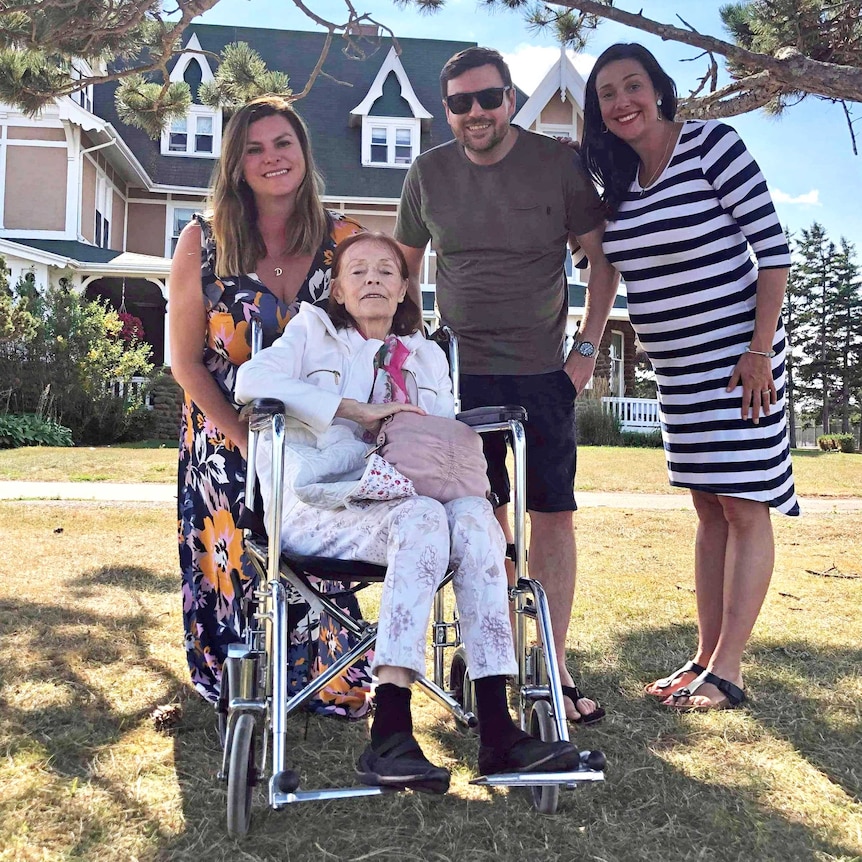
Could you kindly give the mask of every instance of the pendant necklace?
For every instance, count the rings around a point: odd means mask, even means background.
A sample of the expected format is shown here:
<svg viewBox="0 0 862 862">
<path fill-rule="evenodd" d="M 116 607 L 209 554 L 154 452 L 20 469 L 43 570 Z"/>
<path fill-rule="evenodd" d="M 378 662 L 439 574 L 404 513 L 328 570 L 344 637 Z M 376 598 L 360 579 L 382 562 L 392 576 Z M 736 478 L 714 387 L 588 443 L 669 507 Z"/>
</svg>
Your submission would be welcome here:
<svg viewBox="0 0 862 862">
<path fill-rule="evenodd" d="M 671 146 L 671 142 L 675 139 L 674 130 L 671 123 L 671 131 L 668 137 L 664 152 L 655 171 L 647 182 L 643 183 L 641 187 L 641 195 L 643 196 L 647 190 L 658 177 L 665 165 L 665 160 L 667 159 Z"/>
</svg>

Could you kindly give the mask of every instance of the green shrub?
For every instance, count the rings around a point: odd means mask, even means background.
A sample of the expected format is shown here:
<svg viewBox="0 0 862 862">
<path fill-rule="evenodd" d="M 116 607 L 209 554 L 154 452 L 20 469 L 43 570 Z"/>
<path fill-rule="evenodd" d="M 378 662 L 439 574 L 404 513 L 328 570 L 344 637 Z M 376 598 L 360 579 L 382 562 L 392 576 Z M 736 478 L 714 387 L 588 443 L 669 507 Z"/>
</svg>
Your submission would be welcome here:
<svg viewBox="0 0 862 862">
<path fill-rule="evenodd" d="M 106 382 L 115 379 L 127 381 L 136 376 L 147 376 L 152 369 L 150 346 L 123 332 L 123 321 L 103 301 L 90 301 L 64 281 L 41 290 L 30 273 L 11 289 L 0 283 L 0 389 L 9 391 L 8 408 L 19 414 L 33 413 L 48 417 L 70 428 L 75 442 L 81 444 L 102 444 L 124 439 L 136 421 L 140 403 L 115 397 L 105 391 Z"/>
<path fill-rule="evenodd" d="M 661 433 L 658 429 L 653 431 L 622 431 L 620 434 L 620 440 L 619 445 L 625 447 L 648 448 L 663 448 L 663 442 Z"/>
<path fill-rule="evenodd" d="M 46 446 L 69 447 L 73 446 L 72 433 L 70 429 L 51 420 L 43 418 L 33 414 L 8 414 L 0 416 L 0 449 L 17 448 L 27 446 Z"/>
<path fill-rule="evenodd" d="M 604 409 L 600 400 L 596 398 L 585 398 L 577 402 L 577 439 L 579 445 L 615 446 L 620 444 L 620 430 L 619 421 L 610 413 Z"/>
<path fill-rule="evenodd" d="M 849 434 L 825 434 L 818 437 L 817 441 L 819 448 L 823 451 L 839 451 L 844 453 L 851 454 L 855 452 L 855 441 L 853 435 Z"/>
</svg>

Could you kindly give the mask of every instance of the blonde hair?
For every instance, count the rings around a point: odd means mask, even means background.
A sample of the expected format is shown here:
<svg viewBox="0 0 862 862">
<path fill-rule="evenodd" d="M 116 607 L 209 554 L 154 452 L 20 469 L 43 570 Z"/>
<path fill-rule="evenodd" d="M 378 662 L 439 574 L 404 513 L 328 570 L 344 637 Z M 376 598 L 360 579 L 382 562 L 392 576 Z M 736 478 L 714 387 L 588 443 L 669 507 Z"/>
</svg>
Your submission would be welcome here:
<svg viewBox="0 0 862 862">
<path fill-rule="evenodd" d="M 208 217 L 217 248 L 216 273 L 218 277 L 246 274 L 254 271 L 259 260 L 267 255 L 267 250 L 257 225 L 257 208 L 253 192 L 243 178 L 243 163 L 249 127 L 255 122 L 269 116 L 282 116 L 289 122 L 298 140 L 305 160 L 306 174 L 297 191 L 295 211 L 286 230 L 285 243 L 287 253 L 295 256 L 317 252 L 329 229 L 329 219 L 320 199 L 323 183 L 315 167 L 306 126 L 287 100 L 278 96 L 262 96 L 246 104 L 230 119 L 223 136 L 221 157 L 214 172 Z"/>
</svg>

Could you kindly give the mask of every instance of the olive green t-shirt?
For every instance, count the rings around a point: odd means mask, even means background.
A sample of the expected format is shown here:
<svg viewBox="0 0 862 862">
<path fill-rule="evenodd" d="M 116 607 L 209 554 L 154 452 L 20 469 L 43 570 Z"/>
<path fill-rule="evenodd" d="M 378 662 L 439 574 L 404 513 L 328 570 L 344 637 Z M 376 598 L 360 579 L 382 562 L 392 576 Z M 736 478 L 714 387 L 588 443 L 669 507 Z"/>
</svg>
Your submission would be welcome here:
<svg viewBox="0 0 862 862">
<path fill-rule="evenodd" d="M 500 162 L 487 166 L 474 165 L 466 156 L 461 145 L 454 140 L 419 155 L 406 175 L 394 238 L 405 245 L 421 249 L 431 240 L 437 256 L 437 300 L 441 319 L 458 334 L 463 373 L 522 375 L 546 373 L 562 368 L 568 300 L 564 264 L 568 236 L 584 234 L 595 228 L 603 219 L 601 202 L 576 153 L 552 138 L 519 129 L 514 147 Z"/>
</svg>

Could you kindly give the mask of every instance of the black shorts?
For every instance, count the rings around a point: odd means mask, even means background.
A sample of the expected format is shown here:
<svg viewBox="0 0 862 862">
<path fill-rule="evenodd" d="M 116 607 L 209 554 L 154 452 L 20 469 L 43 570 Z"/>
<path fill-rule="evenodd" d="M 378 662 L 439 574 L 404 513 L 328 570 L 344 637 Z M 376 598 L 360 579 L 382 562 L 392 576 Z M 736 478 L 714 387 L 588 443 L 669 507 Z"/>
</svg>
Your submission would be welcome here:
<svg viewBox="0 0 862 862">
<path fill-rule="evenodd" d="M 564 370 L 537 375 L 461 375 L 461 409 L 466 410 L 486 406 L 520 405 L 526 409 L 528 418 L 525 427 L 527 457 L 526 464 L 526 506 L 528 510 L 543 512 L 575 511 L 574 484 L 577 459 L 575 406 L 575 387 Z M 507 436 L 505 432 L 482 434 L 492 493 L 497 497 L 496 506 L 510 501 L 510 483 L 506 466 Z"/>
</svg>

